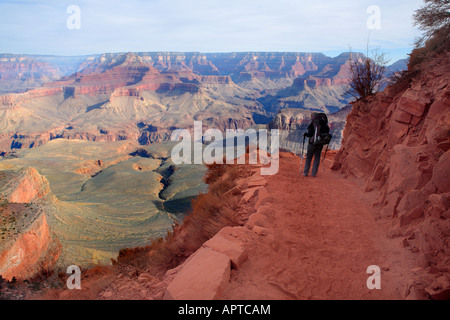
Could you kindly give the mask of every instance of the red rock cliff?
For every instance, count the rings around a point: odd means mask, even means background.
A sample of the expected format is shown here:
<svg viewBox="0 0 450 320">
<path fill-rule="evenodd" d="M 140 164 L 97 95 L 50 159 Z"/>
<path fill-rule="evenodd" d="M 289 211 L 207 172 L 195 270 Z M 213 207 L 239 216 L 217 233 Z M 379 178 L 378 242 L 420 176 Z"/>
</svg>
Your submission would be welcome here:
<svg viewBox="0 0 450 320">
<path fill-rule="evenodd" d="M 17 279 L 25 279 L 31 277 L 45 268 L 52 268 L 56 262 L 60 252 L 60 244 L 51 231 L 47 222 L 45 210 L 48 206 L 40 200 L 50 200 L 54 197 L 49 188 L 48 181 L 32 168 L 15 171 L 2 171 L 0 178 L 4 185 L 0 190 L 3 201 L 0 216 L 2 235 L 0 242 L 0 274 L 4 279 L 11 280 L 13 276 Z"/>
<path fill-rule="evenodd" d="M 366 191 L 375 191 L 379 193 L 378 201 L 372 205 L 378 208 L 380 216 L 392 217 L 392 228 L 388 234 L 393 237 L 403 237 L 403 245 L 417 254 L 418 271 L 423 279 L 414 286 L 416 294 L 427 294 L 433 298 L 450 297 L 450 278 L 449 273 L 450 241 L 450 114 L 450 54 L 447 53 L 422 65 L 420 74 L 415 76 L 406 88 L 400 90 L 392 86 L 370 98 L 368 102 L 356 102 L 348 117 L 341 148 L 335 159 L 333 168 L 349 175 L 353 175 L 366 180 Z"/>
</svg>

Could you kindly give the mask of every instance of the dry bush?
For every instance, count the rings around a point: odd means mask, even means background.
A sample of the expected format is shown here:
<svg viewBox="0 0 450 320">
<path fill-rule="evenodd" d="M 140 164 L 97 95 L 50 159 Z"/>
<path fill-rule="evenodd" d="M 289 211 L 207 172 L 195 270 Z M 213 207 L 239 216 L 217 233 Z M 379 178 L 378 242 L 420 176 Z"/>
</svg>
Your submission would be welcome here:
<svg viewBox="0 0 450 320">
<path fill-rule="evenodd" d="M 419 27 L 424 32 L 423 36 L 418 38 L 416 41 L 416 47 L 421 47 L 428 41 L 434 38 L 448 43 L 450 34 L 450 0 L 425 0 L 425 5 L 421 8 L 415 11 L 413 16 L 414 20 L 414 25 Z"/>
<path fill-rule="evenodd" d="M 408 70 L 411 74 L 419 69 L 422 64 L 434 58 L 444 52 L 449 51 L 450 47 L 449 35 L 447 34 L 438 33 L 433 37 L 428 40 L 423 47 L 416 48 L 412 51 L 410 55 L 410 59 L 408 65 Z"/>
<path fill-rule="evenodd" d="M 208 193 L 206 194 L 202 194 L 193 201 L 193 213 L 185 218 L 184 224 L 189 238 L 188 243 L 193 249 L 199 248 L 202 244 L 213 236 L 225 226 L 232 226 L 238 224 L 237 216 L 234 211 L 227 202 L 227 197 L 221 197 L 213 193 Z"/>
<path fill-rule="evenodd" d="M 409 55 L 408 69 L 400 73 L 394 75 L 391 80 L 394 84 L 403 87 L 408 85 L 422 70 L 423 65 L 427 62 L 449 51 L 450 47 L 450 1 L 446 0 L 425 0 L 425 6 L 415 11 L 413 16 L 414 20 L 414 25 L 419 27 L 424 32 L 423 36 L 417 39 L 415 49 Z"/>
<path fill-rule="evenodd" d="M 50 274 L 40 274 L 28 280 L 32 289 L 27 299 L 34 300 L 38 299 L 41 300 L 93 300 L 97 299 L 100 292 L 104 290 L 110 284 L 117 274 L 117 270 L 110 266 L 97 266 L 90 268 L 81 268 L 81 276 L 82 290 L 67 290 L 66 283 L 68 275 L 62 270 L 58 272 L 51 271 Z"/>
<path fill-rule="evenodd" d="M 389 86 L 394 94 L 401 92 L 408 88 L 413 79 L 418 78 L 421 72 L 427 72 L 426 64 L 430 61 L 445 56 L 446 52 L 450 51 L 450 42 L 448 39 L 448 35 L 443 35 L 440 37 L 433 37 L 426 42 L 424 47 L 416 48 L 408 55 L 410 56 L 407 70 L 395 73 L 391 77 Z"/>
<path fill-rule="evenodd" d="M 371 57 L 367 56 L 361 59 L 352 59 L 352 55 L 350 55 L 349 63 L 350 65 L 350 79 L 348 84 L 349 88 L 345 94 L 353 97 L 357 99 L 366 100 L 366 98 L 374 94 L 378 89 L 381 83 L 384 78 L 384 74 L 388 61 L 386 58 L 385 54 L 374 50 Z"/>
<path fill-rule="evenodd" d="M 392 95 L 396 95 L 401 92 L 403 92 L 409 87 L 412 80 L 415 76 L 416 73 L 409 72 L 408 70 L 401 70 L 403 71 L 396 72 L 391 75 L 389 79 L 389 84 L 388 86 Z"/>
<path fill-rule="evenodd" d="M 207 165 L 208 171 L 204 179 L 205 183 L 210 185 L 217 181 L 225 172 L 226 170 L 226 166 L 225 161 L 221 164 L 219 164 L 215 163 Z"/>
</svg>

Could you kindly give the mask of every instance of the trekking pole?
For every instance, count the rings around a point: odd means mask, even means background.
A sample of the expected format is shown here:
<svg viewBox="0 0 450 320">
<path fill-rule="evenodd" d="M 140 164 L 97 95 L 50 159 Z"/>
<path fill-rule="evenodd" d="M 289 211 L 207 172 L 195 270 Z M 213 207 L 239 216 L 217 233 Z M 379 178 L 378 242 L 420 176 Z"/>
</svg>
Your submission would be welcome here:
<svg viewBox="0 0 450 320">
<path fill-rule="evenodd" d="M 327 150 L 328 152 L 329 143 L 330 143 L 333 136 L 333 135 L 330 134 L 330 141 L 327 143 L 326 148 L 322 162 L 323 171 L 325 171 L 324 162 L 326 156 Z"/>
<path fill-rule="evenodd" d="M 300 170 L 300 174 L 302 171 L 302 163 L 304 152 L 305 134 L 303 137 L 302 153 L 301 154 Z"/>
<path fill-rule="evenodd" d="M 324 162 L 326 155 L 326 154 L 328 150 L 328 146 L 329 146 L 327 143 L 326 148 L 322 162 L 323 171 L 325 171 Z"/>
</svg>

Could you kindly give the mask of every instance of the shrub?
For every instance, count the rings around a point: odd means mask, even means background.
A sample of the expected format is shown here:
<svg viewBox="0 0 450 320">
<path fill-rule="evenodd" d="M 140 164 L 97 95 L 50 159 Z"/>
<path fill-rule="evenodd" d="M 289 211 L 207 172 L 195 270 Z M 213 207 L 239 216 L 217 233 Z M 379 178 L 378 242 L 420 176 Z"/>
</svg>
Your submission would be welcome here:
<svg viewBox="0 0 450 320">
<path fill-rule="evenodd" d="M 416 39 L 415 47 L 409 55 L 408 70 L 394 75 L 391 79 L 395 83 L 399 83 L 408 84 L 421 70 L 422 65 L 431 59 L 445 52 L 450 50 L 450 1 L 446 0 L 425 0 L 425 6 L 415 11 L 413 16 L 414 20 L 414 25 L 419 27 L 424 32 L 423 36 Z"/>
<path fill-rule="evenodd" d="M 424 31 L 424 35 L 416 40 L 416 48 L 424 46 L 425 43 L 433 38 L 441 40 L 441 43 L 434 43 L 439 46 L 448 44 L 450 32 L 450 0 L 425 0 L 425 6 L 415 11 L 413 16 L 414 20 L 414 25 L 420 27 L 418 28 Z"/>
<path fill-rule="evenodd" d="M 350 88 L 344 93 L 358 99 L 364 100 L 369 96 L 375 93 L 384 77 L 384 74 L 388 60 L 385 58 L 385 54 L 374 50 L 371 57 L 366 57 L 359 59 L 353 59 L 351 54 L 350 57 L 350 80 L 348 84 Z"/>
</svg>

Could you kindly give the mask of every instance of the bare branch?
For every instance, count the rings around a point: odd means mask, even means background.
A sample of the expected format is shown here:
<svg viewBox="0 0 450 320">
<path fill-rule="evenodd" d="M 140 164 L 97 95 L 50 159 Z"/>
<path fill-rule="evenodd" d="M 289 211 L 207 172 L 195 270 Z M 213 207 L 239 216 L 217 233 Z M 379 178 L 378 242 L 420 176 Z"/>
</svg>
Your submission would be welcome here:
<svg viewBox="0 0 450 320">
<path fill-rule="evenodd" d="M 388 61 L 385 54 L 378 51 L 379 50 L 373 50 L 371 56 L 371 58 L 366 56 L 364 58 L 354 59 L 352 54 L 350 54 L 349 62 L 350 66 L 350 75 L 349 88 L 345 93 L 356 98 L 357 99 L 363 99 L 375 93 L 384 77 L 384 74 Z"/>
</svg>

